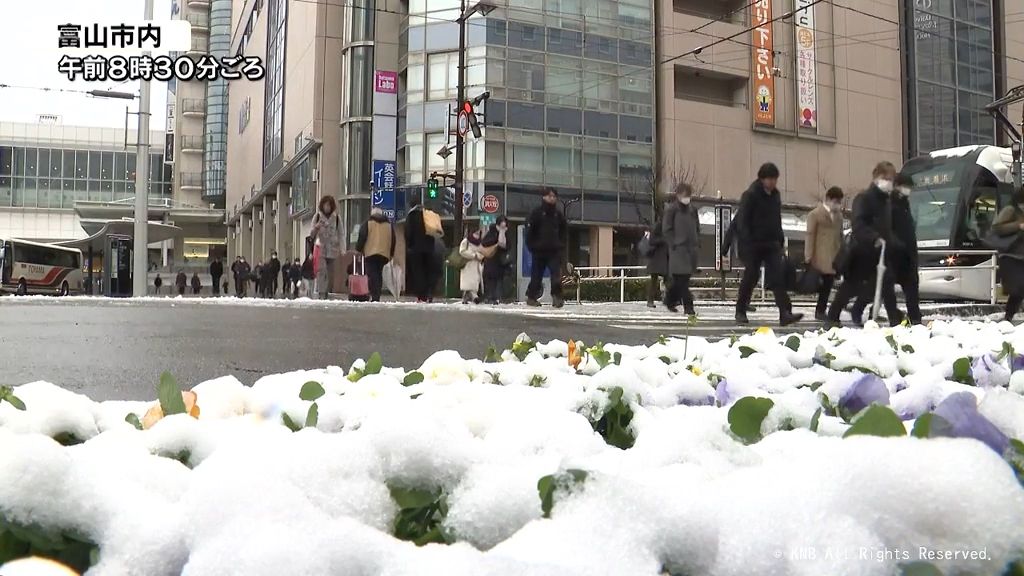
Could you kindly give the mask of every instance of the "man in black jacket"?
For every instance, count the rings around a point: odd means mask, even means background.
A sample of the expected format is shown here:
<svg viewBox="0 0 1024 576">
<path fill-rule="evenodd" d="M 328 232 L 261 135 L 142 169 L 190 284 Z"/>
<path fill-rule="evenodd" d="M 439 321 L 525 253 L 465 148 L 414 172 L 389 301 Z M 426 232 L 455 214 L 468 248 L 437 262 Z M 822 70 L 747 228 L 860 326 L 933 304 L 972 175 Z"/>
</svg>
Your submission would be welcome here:
<svg viewBox="0 0 1024 576">
<path fill-rule="evenodd" d="M 416 296 L 419 303 L 427 303 L 431 298 L 431 280 L 434 261 L 435 239 L 427 233 L 424 218 L 423 208 L 419 200 L 415 199 L 406 218 L 405 228 L 406 250 L 406 280 L 407 292 Z"/>
<path fill-rule="evenodd" d="M 282 296 L 287 299 L 290 294 L 290 274 L 291 262 L 286 257 L 281 266 L 282 290 Z"/>
<path fill-rule="evenodd" d="M 276 251 L 271 253 L 271 258 L 265 266 L 265 275 L 266 277 L 263 281 L 263 286 L 264 297 L 271 299 L 276 297 L 278 282 L 278 278 L 281 269 L 281 265 Z"/>
<path fill-rule="evenodd" d="M 549 271 L 553 307 L 560 309 L 563 305 L 561 278 L 561 258 L 567 230 L 567 220 L 557 206 L 558 194 L 554 188 L 548 187 L 544 192 L 542 204 L 532 212 L 527 223 L 526 242 L 532 256 L 531 279 L 527 291 L 527 305 L 532 306 L 540 306 L 539 300 L 543 292 L 543 278 L 545 270 Z"/>
<path fill-rule="evenodd" d="M 214 295 L 220 295 L 220 280 L 224 272 L 223 265 L 218 257 L 214 259 L 210 266 L 209 271 L 212 279 L 213 291 Z"/>
<path fill-rule="evenodd" d="M 887 261 L 890 261 L 893 235 L 892 205 L 891 198 L 896 172 L 895 166 L 889 162 L 881 162 L 874 168 L 872 185 L 856 197 L 853 204 L 851 253 L 844 275 L 843 283 L 836 295 L 829 311 L 827 324 L 833 326 L 840 325 L 840 314 L 852 298 L 873 293 L 876 282 L 881 246 L 887 244 Z M 896 317 L 898 310 L 890 309 L 890 316 Z"/>
<path fill-rule="evenodd" d="M 783 253 L 784 239 L 781 216 L 781 196 L 777 188 L 779 169 L 772 163 L 766 163 L 759 168 L 758 177 L 743 195 L 737 213 L 737 234 L 742 246 L 740 250 L 745 268 L 739 290 L 735 315 L 736 323 L 749 324 L 746 313 L 755 287 L 759 279 L 761 266 L 765 267 L 765 283 L 772 289 L 780 315 L 780 324 L 784 326 L 798 322 L 804 315 L 792 313 L 791 303 L 783 282 Z"/>
<path fill-rule="evenodd" d="M 895 326 L 902 322 L 903 314 L 899 311 L 895 290 L 895 284 L 900 284 L 905 297 L 908 317 L 912 324 L 920 324 L 922 320 L 919 296 L 919 284 L 918 253 L 915 224 L 909 203 L 909 195 L 913 186 L 913 180 L 908 176 L 900 174 L 895 177 L 894 189 L 891 194 L 892 232 L 890 243 L 886 249 L 887 269 L 882 289 L 882 295 L 890 325 Z M 873 301 L 873 292 L 869 290 L 861 294 L 851 311 L 853 322 L 860 325 L 863 312 L 869 303 Z"/>
</svg>

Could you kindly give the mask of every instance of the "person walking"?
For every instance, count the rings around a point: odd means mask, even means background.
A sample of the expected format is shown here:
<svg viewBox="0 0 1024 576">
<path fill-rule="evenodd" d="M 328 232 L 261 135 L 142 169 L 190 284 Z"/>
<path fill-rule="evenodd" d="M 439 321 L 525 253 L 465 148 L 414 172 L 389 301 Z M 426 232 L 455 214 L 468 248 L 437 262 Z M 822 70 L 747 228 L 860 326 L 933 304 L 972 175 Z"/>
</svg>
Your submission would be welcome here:
<svg viewBox="0 0 1024 576">
<path fill-rule="evenodd" d="M 688 183 L 679 183 L 675 189 L 675 198 L 665 206 L 662 224 L 663 238 L 668 250 L 668 272 L 672 278 L 663 302 L 670 312 L 678 312 L 678 305 L 682 302 L 686 315 L 696 316 L 693 296 L 689 288 L 690 277 L 697 271 L 698 265 L 699 231 L 699 222 L 696 209 L 691 204 L 693 189 Z"/>
<path fill-rule="evenodd" d="M 834 263 L 841 247 L 843 224 L 842 205 L 844 193 L 842 189 L 834 186 L 828 189 L 823 202 L 808 214 L 805 244 L 805 265 L 820 276 L 818 288 L 815 318 L 820 321 L 827 321 L 827 309 L 836 274 Z"/>
<path fill-rule="evenodd" d="M 221 277 L 223 276 L 224 270 L 223 265 L 218 257 L 215 257 L 209 268 L 212 282 L 212 292 L 215 296 L 220 294 L 220 289 Z"/>
<path fill-rule="evenodd" d="M 409 293 L 416 296 L 418 302 L 423 303 L 428 302 L 432 296 L 431 283 L 432 269 L 434 265 L 435 240 L 427 233 L 424 218 L 423 205 L 415 198 L 412 202 L 412 207 L 406 218 L 405 234 L 406 244 L 406 283 Z"/>
<path fill-rule="evenodd" d="M 194 272 L 191 280 L 191 284 L 193 295 L 199 296 L 201 294 L 202 286 L 201 280 L 198 274 L 198 272 Z"/>
<path fill-rule="evenodd" d="M 793 314 L 790 299 L 785 289 L 783 258 L 784 237 L 781 220 L 781 196 L 776 185 L 781 172 L 774 163 L 765 163 L 760 168 L 756 179 L 742 196 L 738 210 L 737 232 L 745 267 L 739 290 L 735 314 L 736 323 L 750 324 L 746 314 L 755 286 L 759 279 L 761 267 L 765 268 L 765 284 L 771 287 L 780 316 L 780 325 L 785 326 L 801 321 L 803 314 Z"/>
<path fill-rule="evenodd" d="M 992 226 L 994 233 L 999 236 L 1007 239 L 1008 245 L 998 256 L 999 270 L 1002 286 L 1008 296 L 1005 308 L 1004 320 L 1011 323 L 1024 302 L 1024 233 L 1024 189 L 1019 189 L 1014 193 L 1013 204 L 1005 207 L 999 212 Z"/>
<path fill-rule="evenodd" d="M 314 298 L 314 292 L 313 288 L 316 277 L 315 268 L 311 254 L 307 254 L 305 261 L 301 264 L 301 278 L 306 298 Z"/>
<path fill-rule="evenodd" d="M 541 205 L 532 212 L 527 223 L 526 242 L 532 257 L 531 278 L 527 291 L 527 305 L 532 306 L 541 306 L 539 300 L 543 293 L 543 277 L 546 270 L 550 276 L 550 288 L 553 308 L 561 308 L 564 304 L 561 281 L 561 258 L 567 230 L 567 222 L 564 215 L 558 207 L 558 192 L 549 186 L 544 192 Z"/>
<path fill-rule="evenodd" d="M 395 231 L 393 226 L 380 208 L 373 208 L 367 221 L 361 226 L 356 246 L 356 250 L 363 255 L 365 271 L 368 282 L 371 302 L 379 302 L 383 289 L 383 269 L 393 259 L 397 240 Z"/>
<path fill-rule="evenodd" d="M 178 291 L 178 296 L 184 296 L 188 281 L 188 278 L 183 270 L 179 270 L 178 275 L 177 273 L 175 284 Z"/>
<path fill-rule="evenodd" d="M 273 299 L 276 297 L 278 285 L 278 277 L 281 271 L 281 264 L 276 251 L 272 251 L 271 257 L 266 266 L 265 274 L 266 278 L 264 284 L 264 295 L 266 298 Z"/>
<path fill-rule="evenodd" d="M 484 286 L 484 298 L 489 304 L 496 305 L 502 301 L 502 288 L 507 267 L 508 249 L 508 233 L 509 225 L 508 218 L 504 216 L 499 216 L 480 242 L 485 254 L 482 270 L 482 274 Z"/>
<path fill-rule="evenodd" d="M 828 313 L 826 324 L 830 326 L 840 326 L 840 315 L 852 298 L 874 293 L 878 267 L 882 244 L 887 244 L 887 262 L 891 258 L 893 217 L 891 195 L 896 174 L 895 166 L 890 162 L 884 161 L 874 167 L 872 184 L 855 198 L 853 205 L 852 226 L 852 238 L 849 260 L 843 273 L 844 280 L 833 301 Z M 895 318 L 899 311 L 890 309 L 890 319 Z"/>
<path fill-rule="evenodd" d="M 161 293 L 161 289 L 163 284 L 163 281 L 159 273 L 157 273 L 154 282 L 155 293 L 158 297 Z"/>
<path fill-rule="evenodd" d="M 295 299 L 299 297 L 299 289 L 302 278 L 302 264 L 298 258 L 295 258 L 294 261 L 289 268 L 289 282 L 292 288 L 291 298 Z"/>
<path fill-rule="evenodd" d="M 311 234 L 316 244 L 320 246 L 320 260 L 316 263 L 317 289 L 322 300 L 334 291 L 334 262 L 342 254 L 342 227 L 340 217 L 337 212 L 337 203 L 333 196 L 327 195 L 320 200 L 317 212 L 313 219 Z"/>
<path fill-rule="evenodd" d="M 258 260 L 256 265 L 252 272 L 252 280 L 255 286 L 254 297 L 259 298 L 263 297 L 263 293 L 264 267 L 263 260 Z"/>
<path fill-rule="evenodd" d="M 648 285 L 648 296 L 647 307 L 656 308 L 656 301 L 663 299 L 661 293 L 661 285 L 664 280 L 666 287 L 666 296 L 670 280 L 668 271 L 669 265 L 669 248 L 664 239 L 662 223 L 664 219 L 664 210 L 661 219 L 654 223 L 652 227 L 645 232 L 645 236 L 640 243 L 641 256 L 646 260 L 646 271 L 650 277 Z"/>
<path fill-rule="evenodd" d="M 281 282 L 282 288 L 281 292 L 283 297 L 287 299 L 290 295 L 291 291 L 290 286 L 291 283 L 290 278 L 290 274 L 291 264 L 289 260 L 285 259 L 281 267 Z"/>
<path fill-rule="evenodd" d="M 239 298 L 246 298 L 248 291 L 248 284 L 250 279 L 251 267 L 244 257 L 239 257 L 233 268 L 235 282 L 236 296 Z"/>
<path fill-rule="evenodd" d="M 479 230 L 468 233 L 459 246 L 459 253 L 464 262 L 460 272 L 460 288 L 463 304 L 479 303 L 479 294 L 482 277 L 482 262 L 484 258 L 484 253 L 481 244 L 482 240 Z"/>
</svg>

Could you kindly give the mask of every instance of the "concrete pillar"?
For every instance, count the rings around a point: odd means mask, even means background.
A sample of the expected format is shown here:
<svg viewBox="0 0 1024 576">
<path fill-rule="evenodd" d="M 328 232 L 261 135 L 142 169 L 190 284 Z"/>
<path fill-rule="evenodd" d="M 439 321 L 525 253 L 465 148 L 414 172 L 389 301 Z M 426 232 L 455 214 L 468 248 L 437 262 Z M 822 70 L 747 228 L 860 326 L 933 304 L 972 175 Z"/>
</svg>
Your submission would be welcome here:
<svg viewBox="0 0 1024 576">
<path fill-rule="evenodd" d="M 274 212 L 274 207 L 277 194 L 269 194 L 263 197 L 264 231 L 263 253 L 268 260 L 272 251 L 276 250 L 277 240 L 277 218 Z"/>
<path fill-rule="evenodd" d="M 289 208 L 290 202 L 290 186 L 284 182 L 277 185 L 277 194 L 276 198 L 277 210 L 275 223 L 277 232 L 275 247 L 281 258 L 290 260 L 298 256 L 293 248 L 293 234 Z"/>
<path fill-rule="evenodd" d="M 589 266 L 613 266 L 613 253 L 614 229 L 610 227 L 590 227 L 589 232 L 590 256 Z"/>
<path fill-rule="evenodd" d="M 230 268 L 230 264 L 233 263 L 238 253 L 237 223 L 228 227 L 226 231 L 226 261 L 224 264 L 226 270 Z"/>
<path fill-rule="evenodd" d="M 238 232 L 239 240 L 238 256 L 244 257 L 248 261 L 252 262 L 252 239 L 253 235 L 252 226 L 252 219 L 251 214 L 243 214 L 239 216 Z"/>
<path fill-rule="evenodd" d="M 254 267 L 256 262 L 263 260 L 266 256 L 263 252 L 264 224 L 261 220 L 262 210 L 262 203 L 257 203 L 253 208 L 252 218 L 253 230 L 251 245 L 251 256 Z"/>
</svg>

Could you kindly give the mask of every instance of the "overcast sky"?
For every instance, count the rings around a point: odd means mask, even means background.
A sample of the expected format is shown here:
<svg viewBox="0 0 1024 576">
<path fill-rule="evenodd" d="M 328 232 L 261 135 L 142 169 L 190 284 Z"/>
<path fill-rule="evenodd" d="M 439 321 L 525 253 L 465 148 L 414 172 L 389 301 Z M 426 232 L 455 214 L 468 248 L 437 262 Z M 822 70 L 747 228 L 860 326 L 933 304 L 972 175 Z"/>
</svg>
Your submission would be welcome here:
<svg viewBox="0 0 1024 576">
<path fill-rule="evenodd" d="M 0 0 L 0 85 L 73 90 L 109 89 L 138 93 L 138 82 L 129 82 L 124 84 L 104 83 L 69 82 L 66 77 L 58 73 L 57 66 L 61 53 L 57 47 L 57 25 L 67 23 L 86 25 L 92 22 L 143 21 L 144 0 Z M 0 121 L 36 122 L 38 114 L 58 114 L 65 125 L 124 127 L 126 104 L 134 113 L 138 102 L 94 98 L 84 94 L 51 92 L 18 88 L 0 88 Z M 165 124 L 167 91 L 165 84 L 153 81 L 151 105 L 153 129 L 162 129 Z M 154 0 L 154 20 L 170 20 L 171 0 Z M 129 116 L 129 124 L 137 123 L 137 116 Z"/>
</svg>

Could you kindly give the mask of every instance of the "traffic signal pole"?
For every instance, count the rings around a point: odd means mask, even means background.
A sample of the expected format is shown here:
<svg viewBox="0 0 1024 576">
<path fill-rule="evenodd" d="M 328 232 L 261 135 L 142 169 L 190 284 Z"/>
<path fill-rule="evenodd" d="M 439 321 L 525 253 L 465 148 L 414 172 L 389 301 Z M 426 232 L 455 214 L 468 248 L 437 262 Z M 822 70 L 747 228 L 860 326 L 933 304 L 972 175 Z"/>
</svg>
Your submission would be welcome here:
<svg viewBox="0 0 1024 576">
<path fill-rule="evenodd" d="M 464 189 L 464 170 L 465 140 L 458 123 L 458 116 L 456 116 L 456 134 L 454 188 L 455 201 L 454 220 L 454 245 L 458 245 L 465 233 L 463 229 L 464 223 L 463 213 L 464 209 L 463 193 Z M 461 0 L 460 5 L 458 62 L 457 77 L 457 95 L 458 109 L 460 110 L 466 100 L 465 94 L 466 90 L 465 79 L 467 40 L 466 38 L 467 14 L 466 0 Z"/>
</svg>

